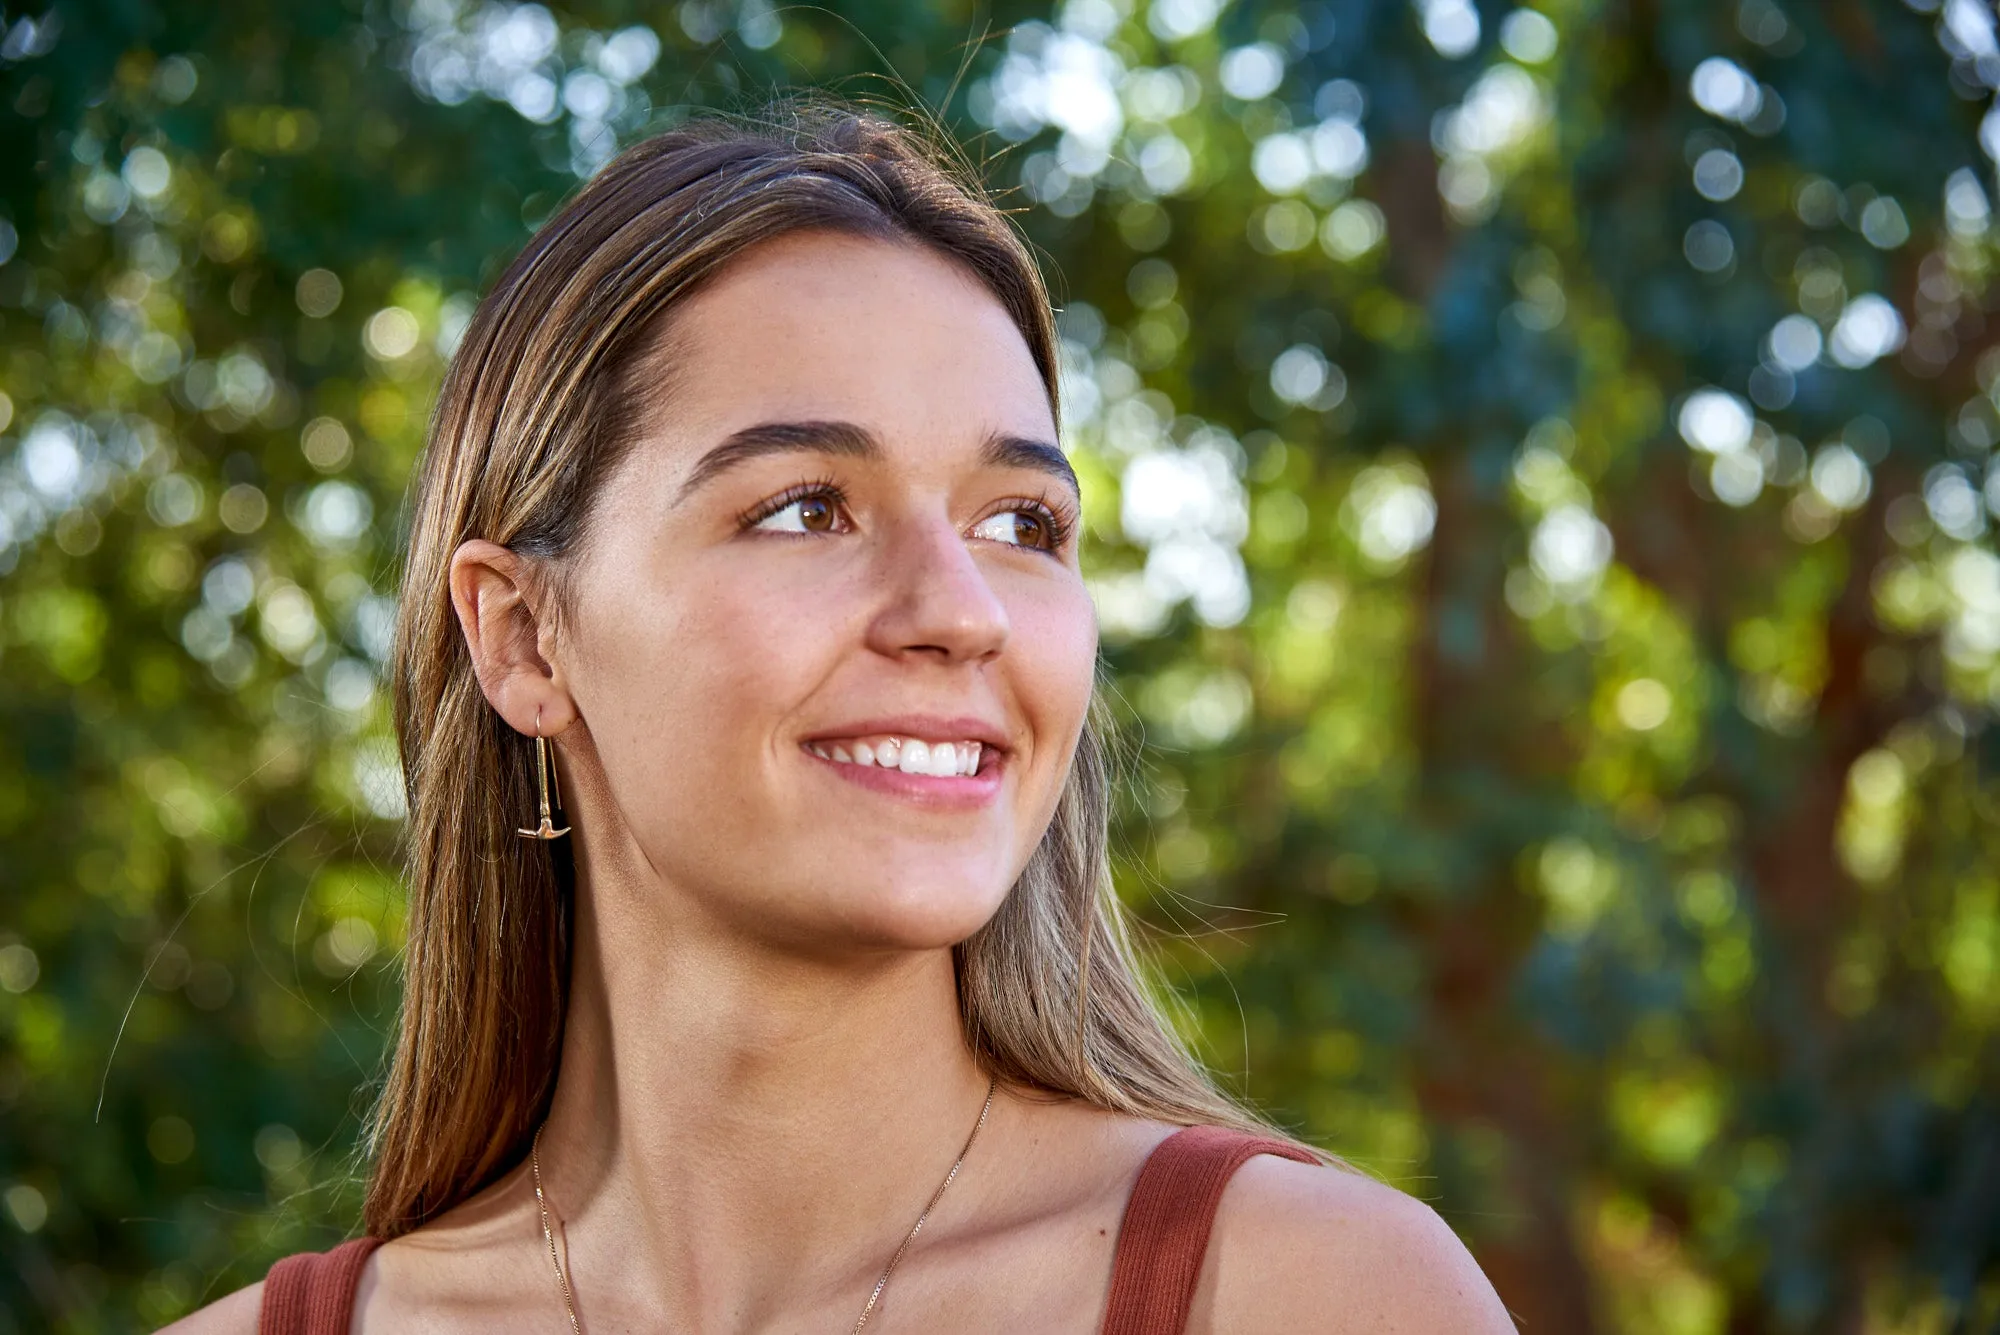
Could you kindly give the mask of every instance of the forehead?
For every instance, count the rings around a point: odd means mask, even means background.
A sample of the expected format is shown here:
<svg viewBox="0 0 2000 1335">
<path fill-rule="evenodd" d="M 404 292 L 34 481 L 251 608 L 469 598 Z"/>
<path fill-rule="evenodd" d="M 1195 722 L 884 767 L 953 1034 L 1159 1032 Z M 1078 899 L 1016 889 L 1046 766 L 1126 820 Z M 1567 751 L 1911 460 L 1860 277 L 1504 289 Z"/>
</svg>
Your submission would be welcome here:
<svg viewBox="0 0 2000 1335">
<path fill-rule="evenodd" d="M 758 246 L 734 261 L 677 313 L 669 342 L 675 366 L 671 434 L 711 438 L 751 423 L 776 419 L 850 420 L 874 428 L 892 448 L 902 439 L 948 437 L 976 441 L 993 429 L 1053 440 L 1055 432 L 1045 390 L 1026 341 L 998 299 L 959 263 L 922 245 L 815 232 L 790 235 Z"/>
</svg>

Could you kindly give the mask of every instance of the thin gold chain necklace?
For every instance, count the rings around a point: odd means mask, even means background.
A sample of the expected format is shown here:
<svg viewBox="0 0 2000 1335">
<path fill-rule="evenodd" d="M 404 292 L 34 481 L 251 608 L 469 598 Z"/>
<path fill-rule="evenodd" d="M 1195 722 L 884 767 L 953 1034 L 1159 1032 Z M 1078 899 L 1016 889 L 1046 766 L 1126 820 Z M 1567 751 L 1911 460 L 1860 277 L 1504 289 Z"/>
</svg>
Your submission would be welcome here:
<svg viewBox="0 0 2000 1335">
<path fill-rule="evenodd" d="M 989 1116 L 997 1085 L 996 1077 L 991 1080 L 980 1114 L 957 1158 L 908 1232 L 887 1262 L 852 1329 L 851 1335 L 858 1335 L 875 1311 L 892 1275 L 946 1190 L 958 1176 L 965 1160 Z M 531 1143 L 531 1170 L 541 1226 L 572 1334 L 582 1335 L 572 1289 L 558 1252 L 539 1166 L 539 1144 L 542 1128 L 538 1127 Z"/>
</svg>

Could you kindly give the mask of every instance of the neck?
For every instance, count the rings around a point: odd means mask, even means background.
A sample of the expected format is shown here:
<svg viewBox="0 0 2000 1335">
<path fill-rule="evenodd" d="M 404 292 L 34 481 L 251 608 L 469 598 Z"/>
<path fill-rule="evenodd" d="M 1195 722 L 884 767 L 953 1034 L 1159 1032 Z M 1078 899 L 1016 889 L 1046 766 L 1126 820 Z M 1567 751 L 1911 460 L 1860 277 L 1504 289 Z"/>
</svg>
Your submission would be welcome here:
<svg viewBox="0 0 2000 1335">
<path fill-rule="evenodd" d="M 680 1315 L 676 1328 L 716 1328 L 795 1305 L 821 1307 L 851 1297 L 857 1312 L 872 1280 L 960 1150 L 989 1088 L 961 1035 L 951 952 L 938 949 L 838 960 L 801 957 L 682 920 L 670 928 L 632 908 L 640 899 L 581 892 L 560 1078 L 540 1150 L 551 1202 L 562 1217 L 576 1279 L 599 1298 Z"/>
</svg>

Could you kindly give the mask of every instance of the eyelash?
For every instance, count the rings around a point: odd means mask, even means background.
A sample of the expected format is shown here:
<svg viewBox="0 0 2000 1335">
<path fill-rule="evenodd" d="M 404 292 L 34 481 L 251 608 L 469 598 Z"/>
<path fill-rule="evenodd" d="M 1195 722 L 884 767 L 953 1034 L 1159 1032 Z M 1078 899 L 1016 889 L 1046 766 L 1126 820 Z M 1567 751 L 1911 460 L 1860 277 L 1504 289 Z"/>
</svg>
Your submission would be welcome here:
<svg viewBox="0 0 2000 1335">
<path fill-rule="evenodd" d="M 747 531 L 803 499 L 825 498 L 838 510 L 845 513 L 848 503 L 845 491 L 830 477 L 794 485 L 746 510 L 738 518 L 739 529 Z M 1022 509 L 1032 513 L 1048 526 L 1051 538 L 1047 554 L 1056 555 L 1066 546 L 1075 529 L 1075 518 L 1070 508 L 1045 494 L 1036 497 L 1023 496 L 1005 499 L 990 514 L 1005 513 L 1008 508 Z"/>
<path fill-rule="evenodd" d="M 1056 555 L 1065 548 L 1075 528 L 1075 518 L 1069 506 L 1062 504 L 1045 494 L 1037 497 L 1020 496 L 1002 501 L 990 514 L 1004 513 L 1010 510 L 1022 510 L 1033 514 L 1048 526 L 1051 544 L 1045 551 L 1050 555 Z"/>
<path fill-rule="evenodd" d="M 847 495 L 832 478 L 822 478 L 792 486 L 746 510 L 738 518 L 740 529 L 747 530 L 800 501 L 815 498 L 827 498 L 838 509 L 844 511 L 847 505 Z"/>
</svg>

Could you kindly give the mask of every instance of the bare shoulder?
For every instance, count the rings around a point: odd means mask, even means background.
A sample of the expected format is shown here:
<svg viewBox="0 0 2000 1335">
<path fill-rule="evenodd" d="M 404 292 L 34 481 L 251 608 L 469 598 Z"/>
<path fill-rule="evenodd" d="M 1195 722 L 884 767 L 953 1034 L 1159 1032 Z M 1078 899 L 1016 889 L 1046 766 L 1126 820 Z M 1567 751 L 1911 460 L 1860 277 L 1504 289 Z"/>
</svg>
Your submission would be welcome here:
<svg viewBox="0 0 2000 1335">
<path fill-rule="evenodd" d="M 1516 1327 L 1470 1253 L 1433 1209 L 1416 1199 L 1357 1172 L 1259 1156 L 1240 1168 L 1224 1195 L 1206 1258 L 1189 1329 L 1216 1335 L 1303 1329 L 1355 1331 L 1379 1335 L 1511 1335 Z"/>
<path fill-rule="evenodd" d="M 254 1335 L 258 1328 L 264 1282 L 258 1281 L 203 1307 L 163 1329 L 158 1335 Z"/>
</svg>

